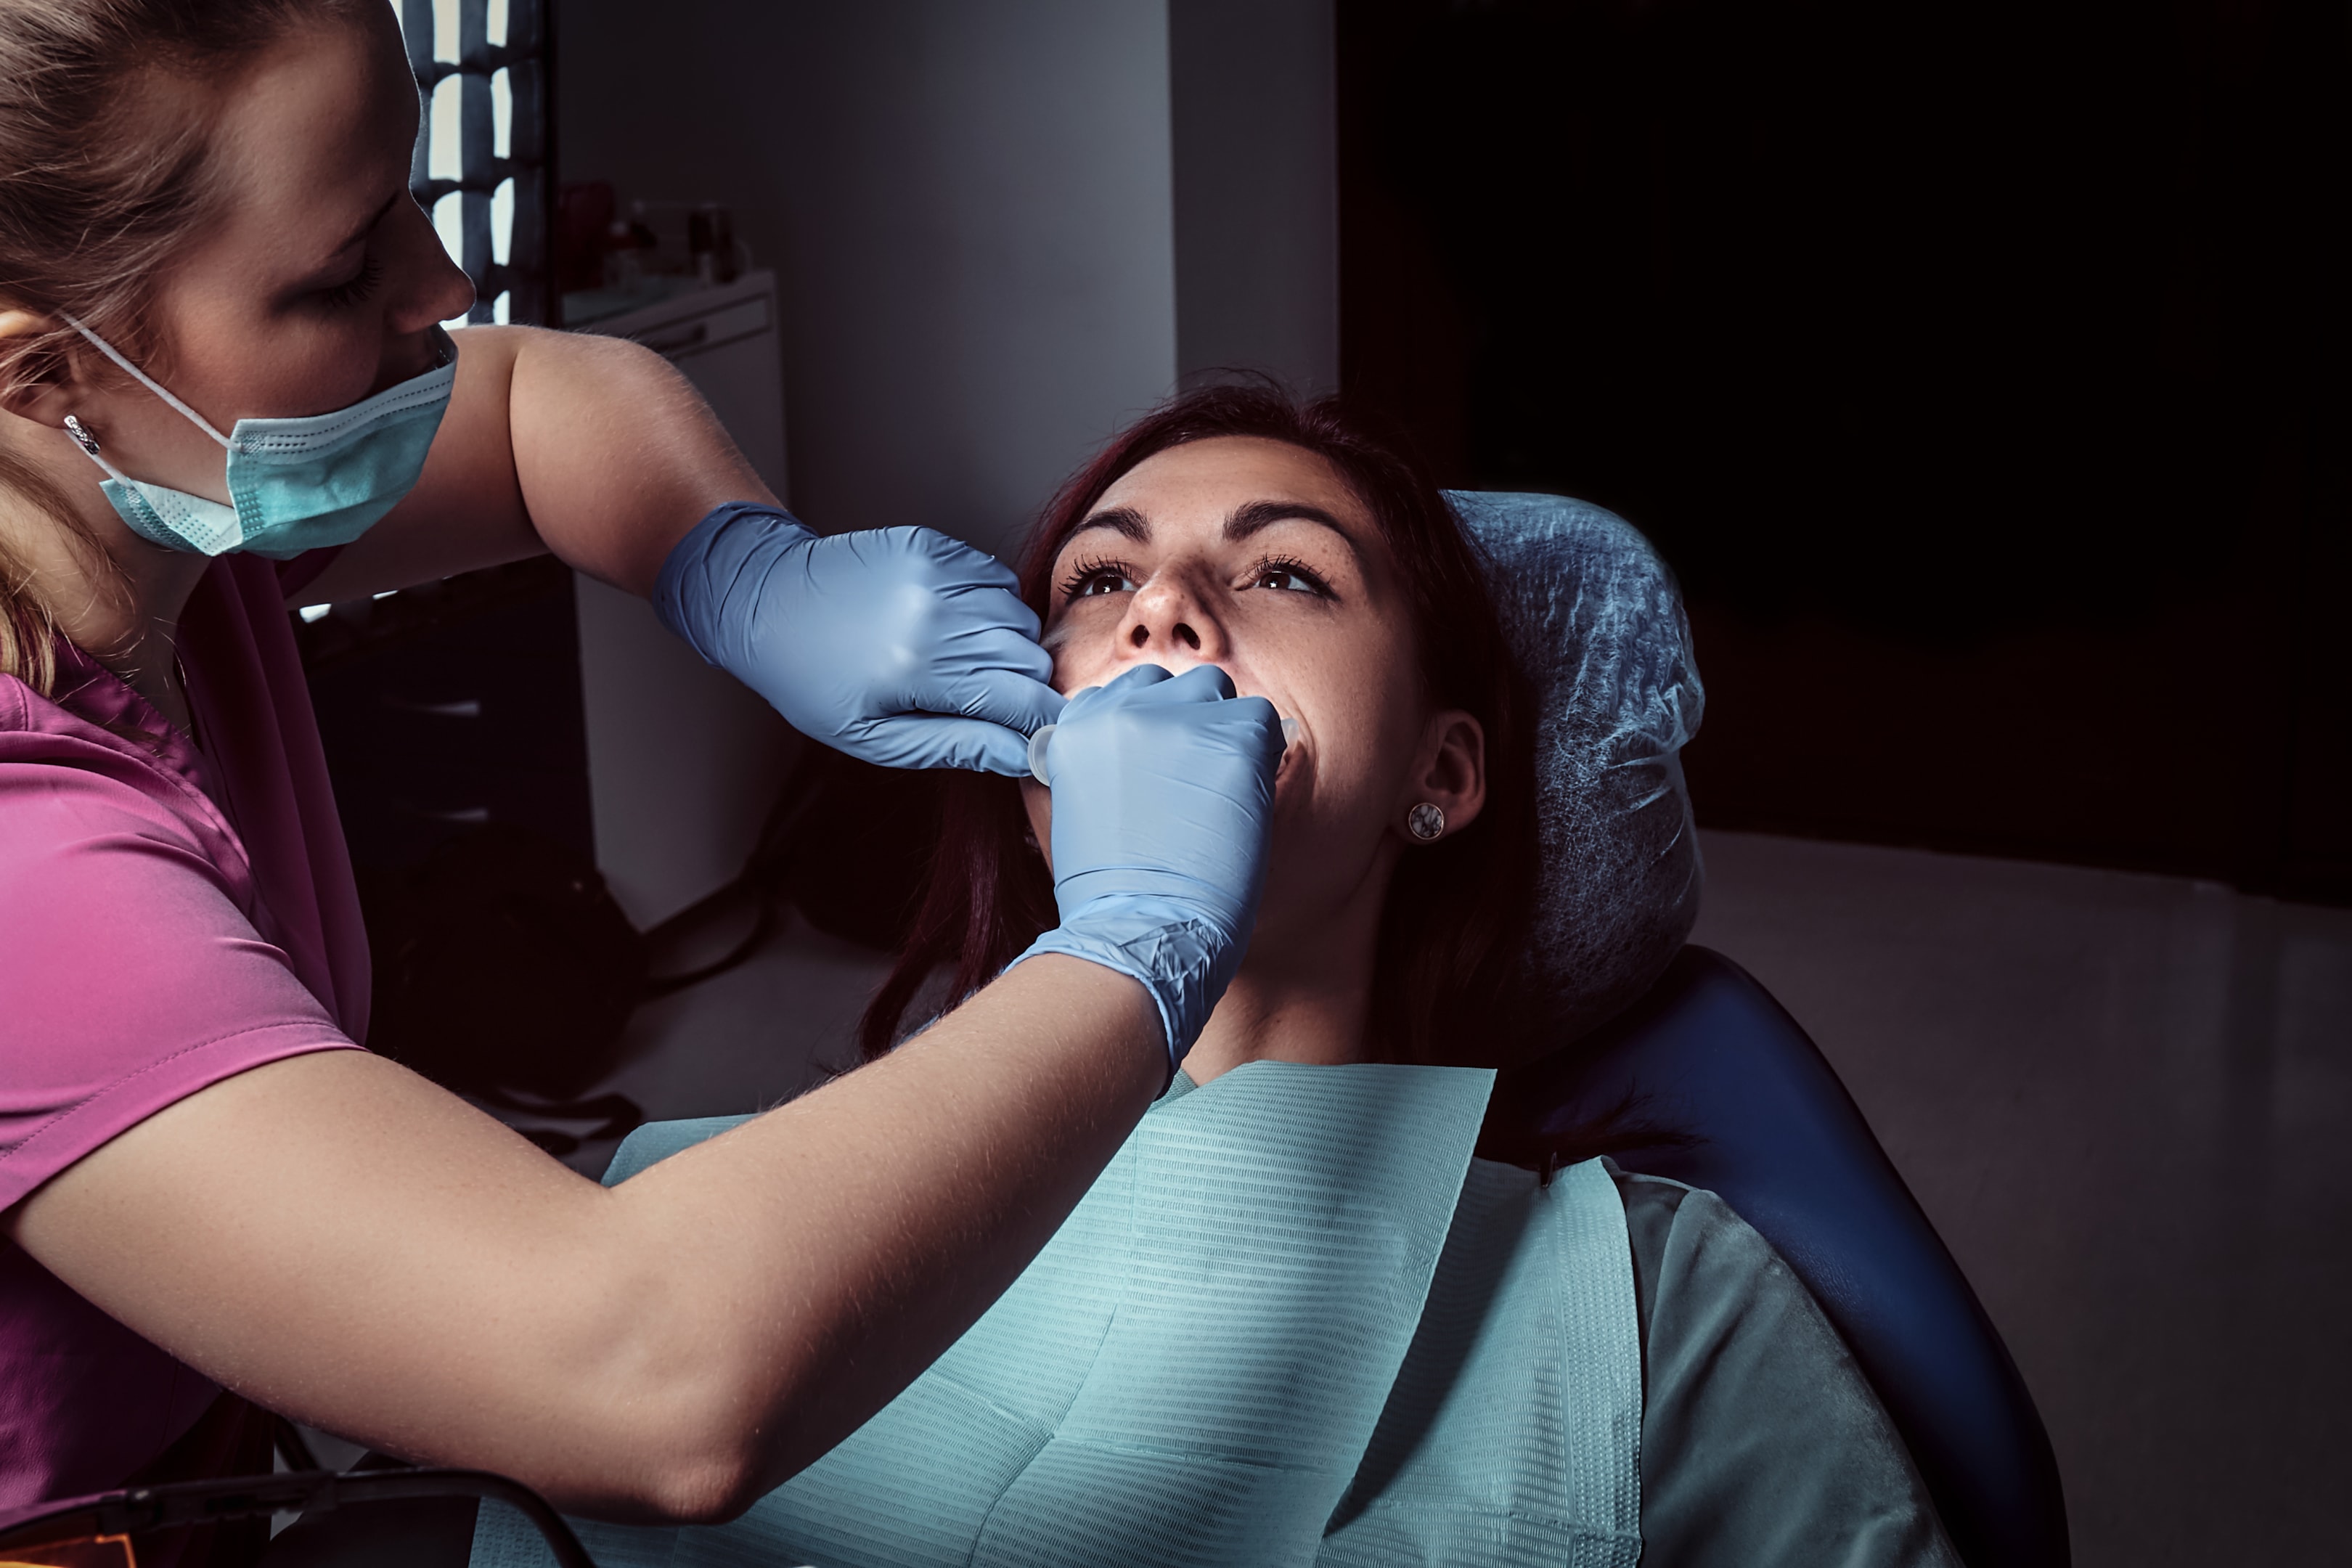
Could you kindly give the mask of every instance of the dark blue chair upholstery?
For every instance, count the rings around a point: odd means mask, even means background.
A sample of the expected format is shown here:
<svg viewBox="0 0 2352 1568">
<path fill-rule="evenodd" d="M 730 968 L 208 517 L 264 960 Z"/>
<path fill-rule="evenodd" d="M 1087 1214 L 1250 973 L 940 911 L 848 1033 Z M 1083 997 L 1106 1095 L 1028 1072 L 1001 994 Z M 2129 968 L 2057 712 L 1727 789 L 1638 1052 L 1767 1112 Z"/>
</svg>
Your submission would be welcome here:
<svg viewBox="0 0 2352 1568">
<path fill-rule="evenodd" d="M 1634 1100 L 1631 1121 L 1685 1134 L 1689 1142 L 1655 1142 L 1615 1155 L 1622 1166 L 1716 1192 L 1773 1245 L 1807 1285 L 1850 1346 L 1909 1447 L 1958 1551 L 1971 1568 L 2059 1568 L 2069 1562 L 2069 1543 L 2055 1456 L 2031 1397 L 1997 1331 L 1843 1085 L 1804 1031 L 1755 980 L 1720 953 L 1687 945 L 1634 1007 L 1558 1057 L 1511 1071 L 1497 1087 L 1495 1132 L 1506 1139 L 1594 1122 Z"/>
<path fill-rule="evenodd" d="M 1697 913 L 1703 879 L 1679 750 L 1697 731 L 1706 704 L 1677 584 L 1640 531 L 1601 508 L 1557 495 L 1453 491 L 1448 500 L 1484 552 L 1496 611 L 1534 698 L 1539 900 L 1527 957 L 1531 997 L 1574 1047 L 1504 1077 L 1482 1147 L 1507 1158 L 1547 1142 L 1540 1134 L 1595 1124 L 1638 1094 L 1635 1118 L 1688 1136 L 1627 1151 L 1623 1165 L 1717 1192 L 1788 1258 L 1851 1346 L 1908 1445 L 1963 1558 L 1974 1567 L 2065 1564 L 2069 1548 L 2054 1456 L 2031 1399 L 1992 1324 L 1832 1071 L 1797 1024 L 1750 978 L 1718 953 L 1683 945 Z"/>
</svg>

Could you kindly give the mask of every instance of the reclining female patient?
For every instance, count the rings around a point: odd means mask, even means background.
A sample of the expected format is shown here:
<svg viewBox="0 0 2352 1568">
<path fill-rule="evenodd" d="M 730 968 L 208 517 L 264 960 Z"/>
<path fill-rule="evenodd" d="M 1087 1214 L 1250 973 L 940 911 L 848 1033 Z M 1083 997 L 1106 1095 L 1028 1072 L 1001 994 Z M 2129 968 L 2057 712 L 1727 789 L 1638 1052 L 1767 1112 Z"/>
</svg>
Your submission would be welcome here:
<svg viewBox="0 0 2352 1568">
<path fill-rule="evenodd" d="M 1064 489 L 1032 543 L 1023 579 L 1065 691 L 1212 663 L 1297 725 L 1277 778 L 1272 860 L 1252 945 L 1173 1087 L 1029 1275 L 897 1405 L 732 1525 L 679 1531 L 585 1527 L 603 1563 L 1244 1563 L 1815 1564 L 1957 1563 L 1900 1439 L 1832 1327 L 1772 1249 L 1714 1196 L 1592 1161 L 1541 1173 L 1470 1158 L 1492 1074 L 1556 1046 L 1513 1007 L 1513 972 L 1530 921 L 1535 847 L 1528 723 L 1473 548 L 1428 477 L 1328 403 L 1302 409 L 1258 389 L 1222 388 L 1186 396 L 1129 429 Z M 1053 922 L 1052 793 L 1040 783 L 960 779 L 914 940 L 865 1023 L 868 1053 L 887 1049 L 914 996 L 943 967 L 968 995 Z M 484 1521 L 476 1564 L 529 1561 L 522 1537 Z"/>
</svg>

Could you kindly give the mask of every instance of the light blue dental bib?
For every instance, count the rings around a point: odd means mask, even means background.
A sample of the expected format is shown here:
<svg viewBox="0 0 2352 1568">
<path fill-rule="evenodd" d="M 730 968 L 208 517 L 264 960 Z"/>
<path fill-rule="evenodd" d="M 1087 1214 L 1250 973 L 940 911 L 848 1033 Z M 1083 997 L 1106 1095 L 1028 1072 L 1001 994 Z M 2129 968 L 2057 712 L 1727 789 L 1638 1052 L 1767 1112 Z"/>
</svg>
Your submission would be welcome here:
<svg viewBox="0 0 2352 1568">
<path fill-rule="evenodd" d="M 1640 1358 L 1624 1216 L 1612 1179 L 1597 1162 L 1571 1168 L 1543 1189 L 1528 1173 L 1470 1159 L 1493 1075 L 1468 1068 L 1255 1063 L 1187 1093 L 1184 1080 L 1147 1116 L 1063 1227 L 1001 1300 L 905 1393 L 824 1458 L 721 1528 L 638 1528 L 574 1521 L 602 1568 L 942 1568 L 949 1564 L 1573 1564 L 1628 1568 L 1638 1560 Z M 551 1562 L 534 1531 L 498 1505 L 484 1506 L 476 1531 L 473 1568 L 537 1568 Z M 643 1128 L 616 1155 L 608 1183 L 736 1123 L 730 1119 Z"/>
</svg>

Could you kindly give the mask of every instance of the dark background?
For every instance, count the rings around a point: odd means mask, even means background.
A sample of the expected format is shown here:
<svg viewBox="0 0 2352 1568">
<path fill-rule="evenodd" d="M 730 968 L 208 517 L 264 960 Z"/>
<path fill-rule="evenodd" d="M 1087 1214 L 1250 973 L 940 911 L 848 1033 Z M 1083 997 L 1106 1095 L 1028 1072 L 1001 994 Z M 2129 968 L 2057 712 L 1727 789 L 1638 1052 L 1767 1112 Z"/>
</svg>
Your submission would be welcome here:
<svg viewBox="0 0 2352 1568">
<path fill-rule="evenodd" d="M 1687 763 L 1703 824 L 2188 873 L 2295 897 L 2352 899 L 2352 549 L 2347 549 L 2345 382 L 2347 9 L 2242 0 L 1901 5 L 1752 0 L 1346 0 L 1339 5 L 1344 379 L 1402 416 L 1452 483 L 1570 492 L 1621 511 L 1650 534 L 1684 579 L 1710 705 Z"/>
</svg>

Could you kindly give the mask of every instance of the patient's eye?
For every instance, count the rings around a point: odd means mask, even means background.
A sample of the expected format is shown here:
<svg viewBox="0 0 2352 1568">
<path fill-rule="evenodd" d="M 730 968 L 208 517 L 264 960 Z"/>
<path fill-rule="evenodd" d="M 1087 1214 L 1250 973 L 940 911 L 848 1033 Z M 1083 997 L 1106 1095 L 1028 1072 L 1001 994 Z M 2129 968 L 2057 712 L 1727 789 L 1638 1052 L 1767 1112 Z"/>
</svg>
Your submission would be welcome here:
<svg viewBox="0 0 2352 1568">
<path fill-rule="evenodd" d="M 1135 591 L 1137 586 L 1129 569 L 1124 563 L 1108 561 L 1092 561 L 1077 565 L 1063 584 L 1063 594 L 1066 600 Z"/>
<path fill-rule="evenodd" d="M 1318 574 L 1299 562 L 1283 558 L 1269 558 L 1254 568 L 1248 586 L 1256 588 L 1307 593 L 1328 597 L 1331 595 L 1328 584 Z"/>
</svg>

